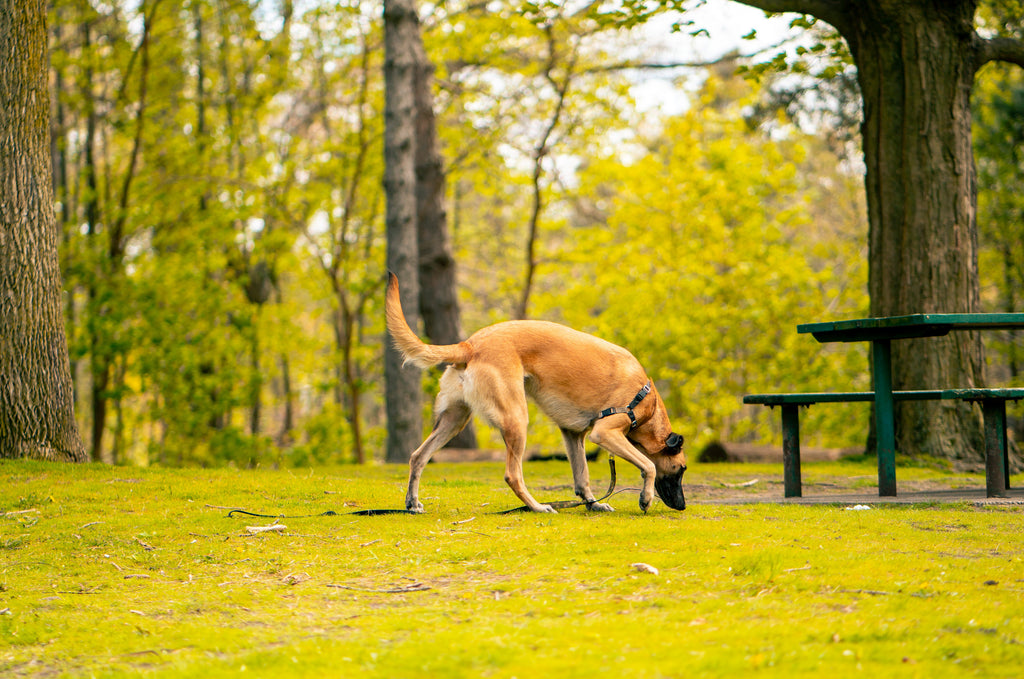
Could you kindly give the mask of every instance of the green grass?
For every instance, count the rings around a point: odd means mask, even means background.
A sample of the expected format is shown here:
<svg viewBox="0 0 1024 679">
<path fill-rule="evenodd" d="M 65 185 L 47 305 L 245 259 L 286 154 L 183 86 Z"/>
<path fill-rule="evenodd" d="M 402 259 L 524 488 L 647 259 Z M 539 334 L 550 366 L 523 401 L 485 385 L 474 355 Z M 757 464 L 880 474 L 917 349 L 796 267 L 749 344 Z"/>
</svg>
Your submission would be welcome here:
<svg viewBox="0 0 1024 679">
<path fill-rule="evenodd" d="M 657 503 L 646 517 L 638 511 L 636 492 L 614 496 L 615 514 L 589 514 L 578 508 L 555 515 L 494 514 L 517 505 L 497 464 L 430 465 L 420 492 L 428 511 L 421 516 L 334 516 L 279 520 L 288 530 L 250 535 L 245 527 L 271 525 L 273 519 L 227 517 L 227 507 L 293 515 L 402 505 L 406 469 L 387 466 L 296 471 L 172 470 L 53 465 L 20 461 L 0 463 L 0 675 L 16 677 L 98 676 L 254 677 L 669 677 L 784 676 L 1017 677 L 1024 666 L 1024 506 L 885 506 L 862 512 L 827 506 L 701 504 L 733 484 L 730 493 L 782 493 L 779 465 L 698 465 L 688 474 L 690 507 L 680 514 Z M 869 462 L 804 464 L 805 481 L 823 488 L 850 487 L 875 473 Z M 527 480 L 538 499 L 568 499 L 570 478 L 567 462 L 528 463 Z M 984 477 L 901 467 L 900 485 L 984 486 Z M 620 485 L 637 485 L 636 473 L 619 465 Z M 607 470 L 592 464 L 595 490 L 605 485 Z M 638 571 L 633 563 L 654 565 L 658 575 Z"/>
</svg>

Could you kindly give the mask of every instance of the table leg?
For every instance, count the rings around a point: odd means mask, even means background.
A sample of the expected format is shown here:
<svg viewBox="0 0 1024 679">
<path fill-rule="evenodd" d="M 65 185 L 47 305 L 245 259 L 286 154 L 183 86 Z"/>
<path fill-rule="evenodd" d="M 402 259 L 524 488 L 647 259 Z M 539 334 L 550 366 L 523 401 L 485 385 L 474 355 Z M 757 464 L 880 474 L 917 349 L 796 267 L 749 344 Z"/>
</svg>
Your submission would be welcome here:
<svg viewBox="0 0 1024 679">
<path fill-rule="evenodd" d="M 982 402 L 986 443 L 986 483 L 987 497 L 1006 497 L 1007 482 L 1008 478 L 1005 473 L 1006 427 L 1005 402 L 1001 399 L 991 399 Z"/>
<path fill-rule="evenodd" d="M 892 392 L 892 366 L 890 341 L 886 339 L 872 341 L 873 376 L 875 397 L 876 443 L 878 462 L 878 488 L 879 496 L 897 496 L 895 469 L 894 402 Z"/>
<path fill-rule="evenodd" d="M 784 497 L 802 497 L 800 458 L 799 423 L 799 405 L 782 405 L 783 441 L 784 484 Z"/>
<path fill-rule="evenodd" d="M 1011 474 L 1009 462 L 1008 438 L 1006 434 L 1006 421 L 1005 410 L 1006 406 L 1004 400 L 1002 410 L 1002 416 L 1003 422 L 1002 429 L 1003 433 L 1002 440 L 1002 457 L 1004 480 L 1004 485 L 1006 490 L 1010 490 L 1010 474 Z"/>
</svg>

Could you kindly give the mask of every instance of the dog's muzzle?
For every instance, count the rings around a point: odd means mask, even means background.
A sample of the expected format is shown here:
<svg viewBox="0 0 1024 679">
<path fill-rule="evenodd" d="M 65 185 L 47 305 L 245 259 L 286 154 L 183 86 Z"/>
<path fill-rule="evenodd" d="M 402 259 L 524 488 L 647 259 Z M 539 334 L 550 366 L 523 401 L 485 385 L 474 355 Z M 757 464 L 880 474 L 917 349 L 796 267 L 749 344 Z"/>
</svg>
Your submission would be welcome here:
<svg viewBox="0 0 1024 679">
<path fill-rule="evenodd" d="M 658 495 L 665 504 L 670 507 L 677 510 L 684 510 L 686 506 L 685 496 L 682 487 L 682 476 L 686 469 L 684 466 L 678 473 L 671 475 L 658 476 L 655 481 L 655 488 Z"/>
</svg>

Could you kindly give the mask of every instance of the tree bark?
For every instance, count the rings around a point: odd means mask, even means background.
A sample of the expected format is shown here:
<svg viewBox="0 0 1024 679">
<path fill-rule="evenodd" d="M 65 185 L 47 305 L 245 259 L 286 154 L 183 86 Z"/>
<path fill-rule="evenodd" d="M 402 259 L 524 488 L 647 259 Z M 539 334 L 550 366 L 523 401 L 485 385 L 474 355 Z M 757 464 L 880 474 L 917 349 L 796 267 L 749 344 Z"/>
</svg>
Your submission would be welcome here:
<svg viewBox="0 0 1024 679">
<path fill-rule="evenodd" d="M 856 64 L 864 103 L 863 141 L 869 221 L 869 277 L 870 313 L 875 316 L 946 312 L 974 312 L 979 310 L 976 213 L 976 175 L 972 151 L 970 97 L 975 71 L 985 59 L 1012 57 L 1017 53 L 1002 41 L 983 41 L 973 29 L 976 0 L 936 3 L 929 0 L 741 0 L 747 4 L 771 11 L 792 11 L 812 14 L 834 26 L 847 41 Z M 924 454 L 976 464 L 983 460 L 984 440 L 980 411 L 976 406 L 941 402 L 899 403 L 896 412 L 897 450 L 910 455 Z M 983 386 L 986 382 L 981 340 L 977 333 L 952 333 L 946 338 L 895 342 L 893 346 L 894 389 L 918 389 Z"/>
<path fill-rule="evenodd" d="M 417 62 L 414 47 L 419 35 L 419 24 L 413 0 L 384 0 L 385 45 L 385 175 L 387 250 L 387 267 L 401 280 L 406 301 L 402 309 L 411 328 L 419 326 L 418 250 L 415 159 L 415 105 L 414 86 Z M 386 456 L 387 462 L 406 462 L 421 440 L 423 427 L 421 407 L 421 371 L 411 366 L 403 366 L 403 360 L 387 336 L 385 343 L 386 408 L 388 421 Z"/>
<path fill-rule="evenodd" d="M 445 191 L 446 179 L 437 134 L 432 92 L 434 68 L 427 56 L 418 31 L 414 52 L 417 60 L 414 90 L 416 113 L 415 159 L 416 171 L 417 221 L 419 260 L 419 306 L 423 321 L 425 334 L 434 344 L 454 344 L 463 340 L 457 296 L 455 259 L 452 254 L 445 205 Z M 477 440 L 471 423 L 445 446 L 452 448 L 477 448 Z"/>
<path fill-rule="evenodd" d="M 58 239 L 49 151 L 49 95 L 47 85 L 47 48 L 46 3 L 41 0 L 0 0 L 0 103 L 0 458 L 32 457 L 41 459 L 78 462 L 89 460 L 75 421 L 67 343 L 62 315 L 62 285 L 58 255 Z"/>
</svg>

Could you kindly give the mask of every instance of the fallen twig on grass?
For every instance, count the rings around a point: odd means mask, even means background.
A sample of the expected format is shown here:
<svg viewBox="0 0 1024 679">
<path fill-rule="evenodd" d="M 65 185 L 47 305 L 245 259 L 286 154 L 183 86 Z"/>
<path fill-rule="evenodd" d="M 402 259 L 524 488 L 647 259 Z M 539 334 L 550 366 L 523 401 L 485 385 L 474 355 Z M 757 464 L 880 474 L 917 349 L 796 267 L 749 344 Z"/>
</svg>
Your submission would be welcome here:
<svg viewBox="0 0 1024 679">
<path fill-rule="evenodd" d="M 431 587 L 421 582 L 415 582 L 405 585 L 398 585 L 388 588 L 368 588 L 330 583 L 326 585 L 327 587 L 343 589 L 362 592 L 392 594 L 426 591 L 431 589 Z"/>
<path fill-rule="evenodd" d="M 17 510 L 7 511 L 0 514 L 0 516 L 10 516 L 24 514 L 28 513 L 39 512 L 39 510 L 35 508 L 29 508 L 31 509 Z"/>
<path fill-rule="evenodd" d="M 488 538 L 492 538 L 493 536 L 489 534 L 478 531 L 470 530 L 458 530 L 452 529 L 448 531 L 448 535 L 454 536 L 457 535 L 466 535 L 473 534 L 482 536 Z"/>
<path fill-rule="evenodd" d="M 631 564 L 632 568 L 640 572 L 644 572 L 649 573 L 653 575 L 659 575 L 659 570 L 655 567 L 645 563 L 639 562 Z"/>
<path fill-rule="evenodd" d="M 285 525 L 275 523 L 269 526 L 247 526 L 246 529 L 250 534 L 258 534 L 268 532 L 282 532 L 288 529 Z"/>
<path fill-rule="evenodd" d="M 721 482 L 721 486 L 732 488 L 739 488 L 750 487 L 758 483 L 759 483 L 759 479 L 753 479 L 748 481 L 739 483 L 733 483 Z"/>
<path fill-rule="evenodd" d="M 291 573 L 283 577 L 281 581 L 285 584 L 290 585 L 295 585 L 310 580 L 311 576 L 307 573 L 304 572 L 300 573 Z"/>
</svg>

